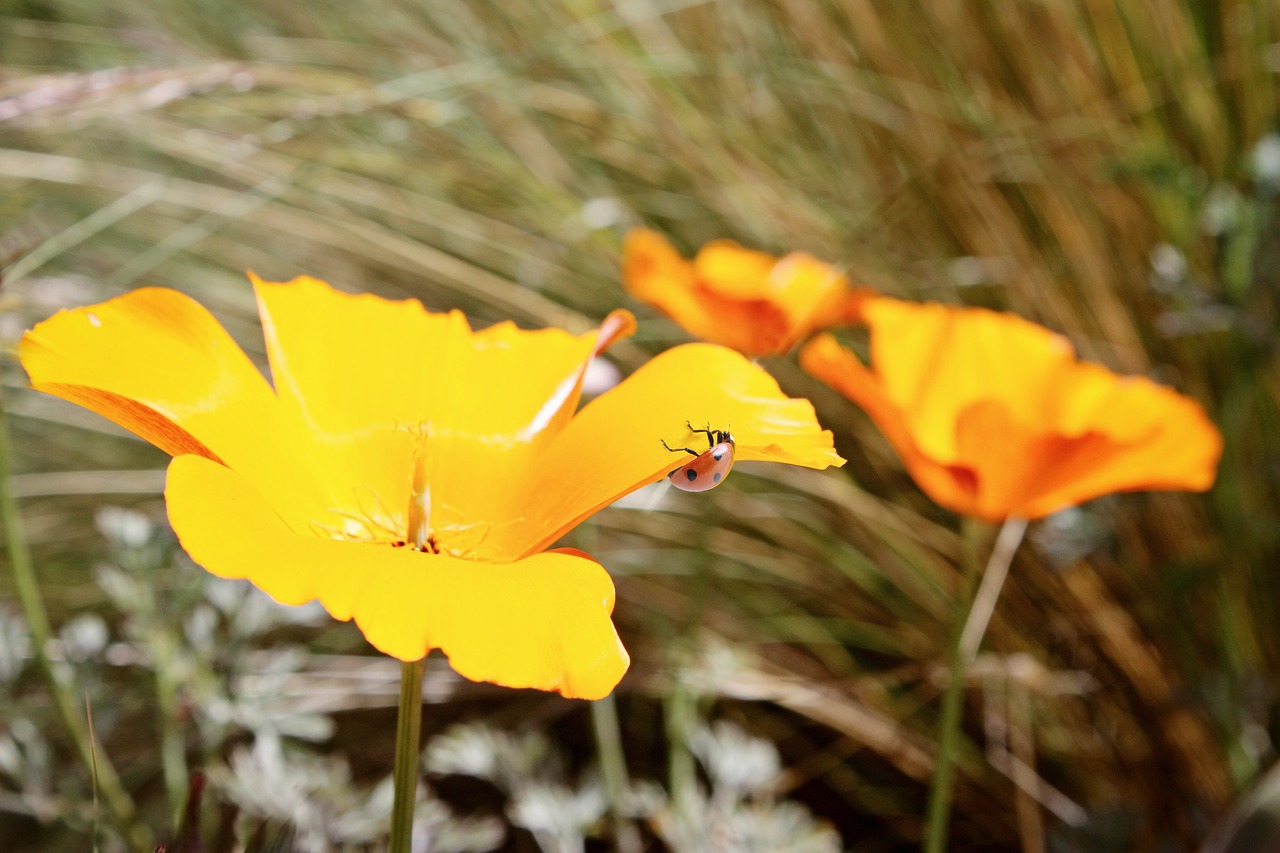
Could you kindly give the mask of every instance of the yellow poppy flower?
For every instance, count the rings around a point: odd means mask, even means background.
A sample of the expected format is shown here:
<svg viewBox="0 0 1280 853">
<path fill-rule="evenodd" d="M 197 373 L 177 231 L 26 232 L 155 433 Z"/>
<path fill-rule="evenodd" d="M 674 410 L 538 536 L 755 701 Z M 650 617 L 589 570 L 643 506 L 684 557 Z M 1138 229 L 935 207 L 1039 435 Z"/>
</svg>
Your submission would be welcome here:
<svg viewBox="0 0 1280 853">
<path fill-rule="evenodd" d="M 1077 361 L 1070 343 L 1048 330 L 1010 314 L 877 298 L 866 301 L 861 309 L 870 331 L 870 369 L 828 334 L 818 337 L 801 351 L 801 367 L 863 407 L 895 448 L 918 485 L 938 503 L 959 513 L 994 522 L 1014 517 L 1037 518 L 1107 493 L 1146 489 L 1206 490 L 1212 485 L 1222 448 L 1221 436 L 1197 402 L 1142 377 L 1120 377 L 1098 365 Z"/>
<path fill-rule="evenodd" d="M 772 460 L 817 467 L 841 463 L 807 401 L 787 399 L 765 373 L 725 348 L 696 344 L 669 350 L 578 411 L 580 387 L 589 360 L 635 325 L 625 310 L 610 315 L 597 332 L 576 336 L 559 330 L 521 331 L 509 322 L 473 332 L 460 313 L 430 314 L 418 303 L 343 294 L 312 278 L 271 284 L 254 278 L 273 383 L 269 383 L 213 317 L 192 299 L 168 289 L 141 289 L 98 305 L 59 313 L 24 336 L 19 355 L 35 387 L 101 413 L 171 454 L 166 493 L 169 517 L 181 543 L 194 560 L 218 576 L 248 579 L 281 603 L 300 604 L 317 598 L 337 620 L 354 620 L 372 645 L 401 660 L 416 660 L 439 647 L 464 677 L 594 699 L 609 693 L 629 663 L 611 622 L 615 588 L 601 566 L 579 550 L 547 549 L 586 516 L 683 463 L 660 444 L 686 437 L 685 420 L 733 425 L 740 459 Z"/>
<path fill-rule="evenodd" d="M 628 233 L 624 243 L 622 278 L 625 288 L 637 298 L 655 305 L 697 338 L 731 347 L 751 357 L 784 353 L 813 331 L 849 322 L 856 316 L 857 306 L 870 291 L 852 288 L 847 278 L 831 266 L 803 253 L 792 253 L 780 259 L 727 241 L 716 241 L 703 246 L 692 262 L 685 260 L 661 234 L 637 227 Z"/>
</svg>

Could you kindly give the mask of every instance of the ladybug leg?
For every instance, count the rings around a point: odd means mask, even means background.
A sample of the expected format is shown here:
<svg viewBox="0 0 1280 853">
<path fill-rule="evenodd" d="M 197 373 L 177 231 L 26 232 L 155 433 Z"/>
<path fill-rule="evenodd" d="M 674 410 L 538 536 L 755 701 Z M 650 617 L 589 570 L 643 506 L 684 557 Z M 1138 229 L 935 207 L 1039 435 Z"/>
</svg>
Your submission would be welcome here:
<svg viewBox="0 0 1280 853">
<path fill-rule="evenodd" d="M 684 451 L 696 457 L 700 455 L 695 451 L 687 447 L 677 448 L 671 448 L 664 440 L 660 439 L 661 442 L 668 451 L 675 452 Z"/>
<path fill-rule="evenodd" d="M 690 432 L 706 434 L 709 443 L 709 447 L 713 447 L 717 443 L 714 438 L 714 431 L 709 428 L 709 423 L 705 429 L 694 428 L 689 421 L 686 421 L 686 425 Z"/>
</svg>

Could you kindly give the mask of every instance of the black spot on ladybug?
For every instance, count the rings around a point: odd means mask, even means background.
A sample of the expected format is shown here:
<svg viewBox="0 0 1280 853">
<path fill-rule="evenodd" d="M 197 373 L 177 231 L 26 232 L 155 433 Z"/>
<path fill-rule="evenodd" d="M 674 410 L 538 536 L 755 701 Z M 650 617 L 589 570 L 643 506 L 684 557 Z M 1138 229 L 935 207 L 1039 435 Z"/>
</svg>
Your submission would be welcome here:
<svg viewBox="0 0 1280 853">
<path fill-rule="evenodd" d="M 676 474 L 677 473 L 679 469 L 677 469 L 672 471 L 667 475 L 669 479 L 674 479 Z"/>
<path fill-rule="evenodd" d="M 719 471 L 713 474 L 713 483 L 718 483 L 722 479 L 722 475 Z"/>
<path fill-rule="evenodd" d="M 713 454 L 713 459 L 718 462 L 722 460 L 724 455 L 723 450 L 719 453 Z"/>
<path fill-rule="evenodd" d="M 694 470 L 691 469 L 686 472 L 687 479 L 691 482 L 697 479 L 698 473 Z"/>
</svg>

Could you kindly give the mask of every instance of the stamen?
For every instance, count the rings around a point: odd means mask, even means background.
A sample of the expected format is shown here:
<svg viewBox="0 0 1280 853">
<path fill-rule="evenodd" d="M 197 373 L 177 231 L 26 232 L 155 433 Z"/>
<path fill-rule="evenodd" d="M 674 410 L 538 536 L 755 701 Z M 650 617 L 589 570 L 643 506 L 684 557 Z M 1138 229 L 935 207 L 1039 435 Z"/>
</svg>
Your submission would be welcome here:
<svg viewBox="0 0 1280 853">
<path fill-rule="evenodd" d="M 431 501 L 427 461 L 428 438 L 424 425 L 421 440 L 415 450 L 407 521 L 408 533 L 407 538 L 420 550 L 426 550 L 426 546 L 430 543 L 432 548 L 431 553 L 438 553 L 433 542 L 430 529 Z"/>
</svg>

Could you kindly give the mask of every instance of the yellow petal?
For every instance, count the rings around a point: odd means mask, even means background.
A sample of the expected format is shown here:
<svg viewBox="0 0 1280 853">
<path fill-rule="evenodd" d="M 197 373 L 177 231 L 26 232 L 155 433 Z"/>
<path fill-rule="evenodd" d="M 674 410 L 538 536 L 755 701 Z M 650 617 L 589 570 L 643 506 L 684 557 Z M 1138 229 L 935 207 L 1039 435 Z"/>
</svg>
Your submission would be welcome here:
<svg viewBox="0 0 1280 853">
<path fill-rule="evenodd" d="M 315 460 L 330 506 L 362 519 L 376 514 L 382 525 L 403 530 L 415 454 L 425 454 L 434 526 L 443 529 L 469 528 L 461 537 L 472 544 L 487 536 L 484 530 L 471 534 L 470 525 L 498 523 L 510 514 L 507 482 L 523 468 L 545 433 L 553 432 L 570 417 L 579 400 L 582 376 L 591 357 L 617 338 L 631 333 L 635 322 L 628 312 L 613 313 L 597 332 L 579 336 L 555 329 L 526 332 L 507 322 L 473 333 L 461 313 L 430 314 L 416 301 L 390 301 L 368 295 L 348 296 L 315 279 L 302 278 L 286 283 L 268 283 L 254 277 L 272 370 L 282 405 L 317 446 Z"/>
<path fill-rule="evenodd" d="M 222 462 L 269 486 L 278 509 L 296 521 L 311 515 L 311 509 L 292 500 L 315 491 L 311 474 L 295 449 L 303 438 L 293 433 L 282 419 L 273 392 L 260 372 L 206 309 L 178 291 L 146 287 L 94 306 L 61 312 L 26 334 L 19 347 L 19 356 L 35 387 L 98 412 L 171 454 L 193 453 Z"/>
<path fill-rule="evenodd" d="M 267 382 L 216 320 L 203 307 L 180 292 L 146 287 L 94 306 L 62 311 L 23 336 L 18 354 L 36 389 L 68 399 L 106 416 L 170 453 L 199 453 L 210 458 L 235 459 L 255 452 L 259 431 L 270 418 L 274 402 Z"/>
<path fill-rule="evenodd" d="M 622 281 L 627 290 L 642 300 L 655 301 L 665 292 L 680 293 L 692 290 L 694 282 L 693 268 L 663 235 L 645 228 L 631 228 L 624 237 L 622 264 Z"/>
<path fill-rule="evenodd" d="M 866 288 L 853 288 L 846 276 L 832 266 L 805 253 L 791 253 L 778 261 L 770 272 L 768 279 L 777 292 L 776 300 L 786 309 L 792 330 L 788 348 L 802 337 L 814 331 L 862 320 L 861 309 L 865 302 L 874 296 L 874 292 Z"/>
<path fill-rule="evenodd" d="M 554 690 L 571 697 L 598 698 L 607 694 L 623 676 L 629 661 L 609 618 L 614 604 L 614 589 L 608 575 L 596 562 L 576 552 L 550 552 L 509 564 L 487 564 L 384 545 L 316 538 L 289 528 L 253 484 L 235 472 L 200 457 L 182 455 L 170 464 L 166 496 L 171 522 L 185 550 L 203 567 L 224 578 L 246 578 L 280 602 L 297 605 L 317 598 L 336 619 L 353 619 L 374 647 L 401 660 L 414 660 L 439 647 L 463 677 L 510 686 Z"/>
<path fill-rule="evenodd" d="M 519 494 L 524 514 L 498 535 L 516 553 L 531 553 L 548 546 L 577 523 L 622 496 L 663 477 L 690 457 L 670 452 L 661 445 L 665 439 L 672 447 L 705 439 L 690 434 L 685 424 L 733 430 L 737 461 L 774 461 L 820 469 L 845 462 L 834 452 L 831 433 L 822 430 L 808 400 L 787 398 L 767 372 L 730 349 L 708 344 L 691 344 L 673 348 L 651 360 L 627 379 L 583 408 L 537 458 L 530 478 Z"/>
<path fill-rule="evenodd" d="M 663 235 L 637 227 L 628 232 L 623 247 L 622 278 L 625 288 L 637 298 L 655 305 L 695 337 L 727 346 L 744 353 L 759 355 L 778 351 L 788 331 L 786 313 L 765 299 L 720 293 L 699 283 L 695 278 L 693 265 L 682 257 Z"/>
<path fill-rule="evenodd" d="M 1025 514 L 1032 518 L 1110 492 L 1155 489 L 1203 491 L 1212 486 L 1223 447 L 1221 434 L 1196 401 L 1142 377 L 1117 376 L 1097 365 L 1078 363 L 1060 379 L 1061 394 L 1050 426 L 1058 435 L 1082 444 L 1095 444 L 1099 449 L 1069 476 L 1046 477 Z M 1044 455 L 1045 461 L 1053 461 L 1052 453 Z"/>
</svg>

